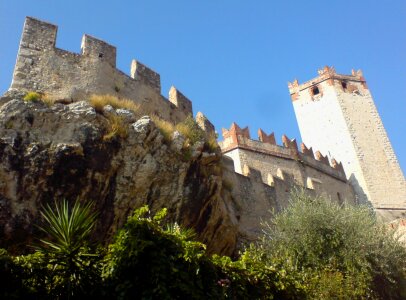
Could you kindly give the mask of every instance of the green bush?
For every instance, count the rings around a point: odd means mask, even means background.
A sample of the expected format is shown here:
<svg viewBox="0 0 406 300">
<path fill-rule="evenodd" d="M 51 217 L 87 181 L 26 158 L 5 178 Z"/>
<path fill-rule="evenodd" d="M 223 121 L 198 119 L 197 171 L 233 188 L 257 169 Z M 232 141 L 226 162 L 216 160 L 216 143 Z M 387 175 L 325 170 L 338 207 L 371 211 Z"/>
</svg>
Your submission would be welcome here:
<svg viewBox="0 0 406 300">
<path fill-rule="evenodd" d="M 206 137 L 204 132 L 198 125 L 192 116 L 188 116 L 185 120 L 179 123 L 175 126 L 175 129 L 179 131 L 189 142 L 192 145 L 199 141 L 203 141 Z"/>
<path fill-rule="evenodd" d="M 271 223 L 265 223 L 265 235 L 261 242 L 253 251 L 263 256 L 263 262 L 271 266 L 287 267 L 306 287 L 308 296 L 312 299 L 364 299 L 370 297 L 382 299 L 405 299 L 406 295 L 405 273 L 406 269 L 406 250 L 388 227 L 377 223 L 376 218 L 368 207 L 345 205 L 341 206 L 331 201 L 320 198 L 312 198 L 301 192 L 297 192 L 293 196 L 289 205 L 284 211 L 273 218 Z"/>
<path fill-rule="evenodd" d="M 115 296 L 115 299 L 221 299 L 221 288 L 217 283 L 216 269 L 205 254 L 205 246 L 201 243 L 192 240 L 189 231 L 182 230 L 179 226 L 175 225 L 164 228 L 161 223 L 165 213 L 164 209 L 153 217 L 149 217 L 149 212 L 147 206 L 135 211 L 133 215 L 129 217 L 127 222 L 117 235 L 114 243 L 110 245 L 105 261 L 103 272 L 104 283 L 107 287 L 107 298 Z"/>
<path fill-rule="evenodd" d="M 24 272 L 22 268 L 15 264 L 12 257 L 8 254 L 6 250 L 0 248 L 0 299 L 17 299 L 28 298 L 29 290 L 24 287 L 23 280 L 23 276 Z"/>
</svg>

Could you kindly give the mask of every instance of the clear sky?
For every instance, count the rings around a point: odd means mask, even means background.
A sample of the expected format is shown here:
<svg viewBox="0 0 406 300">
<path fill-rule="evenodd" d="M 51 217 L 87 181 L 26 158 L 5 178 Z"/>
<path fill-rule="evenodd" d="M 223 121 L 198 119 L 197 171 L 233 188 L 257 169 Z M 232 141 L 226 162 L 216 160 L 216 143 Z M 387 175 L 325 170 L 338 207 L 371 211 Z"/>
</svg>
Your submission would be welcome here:
<svg viewBox="0 0 406 300">
<path fill-rule="evenodd" d="M 282 134 L 286 133 L 291 138 L 300 138 L 299 132 L 286 83 L 296 78 L 302 83 L 318 75 L 316 70 L 326 65 L 333 65 L 339 73 L 348 74 L 354 69 L 362 69 L 374 98 L 375 102 L 404 173 L 406 172 L 406 1 L 358 0 L 323 1 L 221 0 L 188 1 L 184 0 L 151 0 L 113 1 L 0 0 L 0 93 L 6 91 L 10 83 L 25 15 L 32 16 L 59 25 L 57 47 L 79 53 L 82 34 L 88 33 L 115 45 L 118 53 L 118 68 L 129 74 L 131 59 L 136 58 L 161 74 L 162 92 L 166 96 L 170 85 L 174 85 L 193 101 L 194 112 L 203 111 L 221 132 L 222 127 L 228 128 L 234 120 L 241 126 L 249 126 L 254 138 L 259 127 L 268 133 L 274 131 L 280 144 Z"/>
</svg>

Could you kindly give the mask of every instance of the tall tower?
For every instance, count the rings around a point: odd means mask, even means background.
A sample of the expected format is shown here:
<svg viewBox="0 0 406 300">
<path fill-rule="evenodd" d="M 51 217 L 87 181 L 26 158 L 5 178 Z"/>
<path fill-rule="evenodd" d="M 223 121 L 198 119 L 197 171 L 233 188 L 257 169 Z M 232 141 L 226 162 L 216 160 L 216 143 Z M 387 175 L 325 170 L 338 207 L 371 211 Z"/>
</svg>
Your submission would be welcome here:
<svg viewBox="0 0 406 300">
<path fill-rule="evenodd" d="M 297 80 L 289 84 L 290 93 L 303 142 L 308 145 L 328 156 L 342 162 L 347 177 L 353 186 L 359 202 L 364 203 L 369 202 L 378 212 L 389 218 L 388 214 L 400 215 L 406 211 L 406 182 L 381 120 L 379 116 L 372 97 L 361 71 L 352 71 L 351 75 L 338 75 L 333 67 L 326 67 L 318 72 L 318 77 L 299 85 Z"/>
</svg>

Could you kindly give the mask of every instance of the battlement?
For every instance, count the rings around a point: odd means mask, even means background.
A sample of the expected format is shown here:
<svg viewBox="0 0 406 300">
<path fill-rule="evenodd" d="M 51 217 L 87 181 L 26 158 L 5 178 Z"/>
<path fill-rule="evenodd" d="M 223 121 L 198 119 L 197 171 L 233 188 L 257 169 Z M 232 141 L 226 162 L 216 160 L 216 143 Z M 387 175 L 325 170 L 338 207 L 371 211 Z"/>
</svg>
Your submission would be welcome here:
<svg viewBox="0 0 406 300">
<path fill-rule="evenodd" d="M 169 93 L 169 101 L 175 105 L 176 106 L 180 108 L 184 111 L 189 114 L 192 114 L 192 102 L 178 90 L 173 86 L 171 86 Z"/>
<path fill-rule="evenodd" d="M 145 65 L 139 62 L 140 61 L 133 60 L 131 64 L 131 76 L 133 79 L 141 81 L 155 89 L 157 92 L 161 92 L 161 88 L 160 75 Z M 170 96 L 170 91 L 169 94 Z"/>
<path fill-rule="evenodd" d="M 243 128 L 239 127 L 236 123 L 232 123 L 230 129 L 222 129 L 223 141 L 219 142 L 222 152 L 225 154 L 236 149 L 241 149 L 266 155 L 289 160 L 294 160 L 341 180 L 346 181 L 345 174 L 341 163 L 339 163 L 334 159 L 332 159 L 331 164 L 327 156 L 323 156 L 318 150 L 315 154 L 312 148 L 307 148 L 305 144 L 301 143 L 301 148 L 299 151 L 296 139 L 290 139 L 285 135 L 282 136 L 282 146 L 276 144 L 274 133 L 268 135 L 261 129 L 258 130 L 259 141 L 251 139 L 249 129 L 248 127 Z"/>
<path fill-rule="evenodd" d="M 130 76 L 116 69 L 116 48 L 108 43 L 86 34 L 82 37 L 80 53 L 73 53 L 56 47 L 57 26 L 28 16 L 25 21 L 10 90 L 35 91 L 47 94 L 52 98 L 67 101 L 74 101 L 86 99 L 90 94 L 110 94 L 122 98 L 128 98 L 141 105 L 147 111 L 158 115 L 164 119 L 176 122 L 184 120 L 187 116 L 192 114 L 192 102 L 178 90 L 172 87 L 169 92 L 168 99 L 161 95 L 161 88 L 160 75 L 145 65 L 135 59 L 131 61 Z"/>
<path fill-rule="evenodd" d="M 116 64 L 116 47 L 113 46 L 101 40 L 86 34 L 82 37 L 81 50 L 81 55 L 91 57 L 97 60 L 105 61 L 115 68 Z"/>
<path fill-rule="evenodd" d="M 325 66 L 323 69 L 318 70 L 318 76 L 310 80 L 300 84 L 296 78 L 293 82 L 288 82 L 288 86 L 292 101 L 294 101 L 298 99 L 301 92 L 308 89 L 311 96 L 318 94 L 321 96 L 323 95 L 323 90 L 320 84 L 325 82 L 330 86 L 335 86 L 344 92 L 351 93 L 358 90 L 357 83 L 361 85 L 364 90 L 368 89 L 365 79 L 361 70 L 352 70 L 351 75 L 345 75 L 337 73 L 334 67 Z"/>
</svg>

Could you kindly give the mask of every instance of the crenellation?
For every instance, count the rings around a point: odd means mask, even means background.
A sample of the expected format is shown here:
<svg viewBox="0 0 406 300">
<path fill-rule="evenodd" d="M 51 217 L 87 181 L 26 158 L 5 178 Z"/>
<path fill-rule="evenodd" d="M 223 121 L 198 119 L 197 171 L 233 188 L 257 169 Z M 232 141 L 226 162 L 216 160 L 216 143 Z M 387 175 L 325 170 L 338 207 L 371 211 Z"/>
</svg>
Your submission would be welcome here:
<svg viewBox="0 0 406 300">
<path fill-rule="evenodd" d="M 252 174 L 253 170 L 258 170 L 261 176 L 260 179 L 263 183 L 280 191 L 282 186 L 280 185 L 283 181 L 283 187 L 290 186 L 305 187 L 308 176 L 316 180 L 324 183 L 318 185 L 317 189 L 314 189 L 317 193 L 336 198 L 337 193 L 342 194 L 344 198 L 351 202 L 354 198 L 353 192 L 348 182 L 342 169 L 334 168 L 327 163 L 315 159 L 313 155 L 309 155 L 312 150 L 302 153 L 298 151 L 297 143 L 295 139 L 291 140 L 285 134 L 282 138 L 283 146 L 267 142 L 265 138 L 266 134 L 261 130 L 259 130 L 259 140 L 251 140 L 248 127 L 242 128 L 233 122 L 230 129 L 222 129 L 223 141 L 219 142 L 220 147 L 224 155 L 233 159 L 235 172 L 254 178 Z M 280 193 L 279 197 L 286 197 L 286 193 Z"/>
<path fill-rule="evenodd" d="M 330 166 L 329 160 L 327 156 L 326 154 L 326 156 L 322 155 L 320 151 L 316 151 L 315 154 L 315 159 L 325 164 L 326 165 Z"/>
<path fill-rule="evenodd" d="M 54 48 L 56 43 L 57 30 L 57 26 L 37 19 L 30 17 L 26 17 L 24 25 L 23 32 L 20 44 L 20 49 L 24 48 L 36 50 L 49 50 Z"/>
<path fill-rule="evenodd" d="M 298 158 L 298 153 L 299 153 L 297 144 L 296 139 L 290 139 L 284 134 L 282 137 L 282 142 L 284 146 L 284 147 L 288 148 L 292 150 L 293 157 L 296 159 Z"/>
<path fill-rule="evenodd" d="M 361 92 L 367 92 L 368 88 L 365 79 L 362 74 L 362 70 L 353 71 L 351 75 L 344 75 L 336 73 L 335 68 L 327 66 L 322 69 L 318 70 L 319 76 L 315 78 L 304 83 L 300 84 L 297 79 L 292 83 L 288 81 L 288 86 L 291 96 L 292 101 L 296 101 L 300 99 L 303 95 L 302 91 L 306 90 L 309 94 L 313 101 L 318 100 L 323 96 L 325 88 L 333 86 L 338 87 L 341 91 L 345 90 L 344 86 L 346 85 L 350 88 L 346 92 L 352 93 L 356 91 Z M 316 87 L 319 91 L 316 96 L 313 91 Z"/>
<path fill-rule="evenodd" d="M 140 81 L 151 87 L 155 90 L 160 93 L 161 92 L 161 88 L 160 75 L 145 65 L 138 61 L 134 59 L 131 64 L 130 77 L 137 81 Z"/>
<path fill-rule="evenodd" d="M 177 89 L 173 86 L 171 86 L 169 93 L 169 101 L 181 110 L 186 114 L 188 115 L 192 115 L 192 102 Z"/>
<path fill-rule="evenodd" d="M 22 92 L 34 91 L 45 94 L 53 99 L 65 102 L 72 102 L 87 99 L 93 94 L 110 94 L 122 98 L 130 99 L 143 106 L 143 110 L 157 115 L 166 120 L 176 123 L 183 121 L 186 117 L 192 114 L 192 102 L 177 91 L 170 101 L 161 94 L 160 75 L 145 65 L 136 60 L 132 60 L 130 76 L 116 68 L 116 48 L 106 42 L 86 34 L 82 37 L 81 48 L 81 53 L 74 53 L 55 47 L 57 32 L 57 26 L 27 16 L 25 22 L 12 81 L 9 91 L 18 90 Z"/>
<path fill-rule="evenodd" d="M 268 135 L 260 128 L 259 130 L 258 128 L 258 137 L 260 141 L 264 143 L 268 143 L 274 145 L 276 145 L 276 142 L 275 137 L 273 131 L 272 133 Z"/>
<path fill-rule="evenodd" d="M 308 148 L 302 141 L 301 146 L 301 151 L 303 154 L 304 155 L 309 156 L 307 157 L 315 158 L 312 147 Z"/>
<path fill-rule="evenodd" d="M 198 112 L 196 115 L 196 122 L 201 129 L 209 136 L 214 136 L 216 135 L 214 126 L 209 120 L 202 112 Z"/>
<path fill-rule="evenodd" d="M 337 170 L 338 170 L 343 173 L 345 173 L 344 170 L 342 162 L 337 162 L 336 159 L 332 158 L 331 163 L 332 167 Z"/>
<path fill-rule="evenodd" d="M 111 65 L 112 67 L 116 67 L 116 47 L 113 46 L 101 40 L 89 35 L 85 34 L 82 38 L 81 47 L 81 55 L 84 56 L 90 57 L 96 60 L 105 61 Z"/>
</svg>

